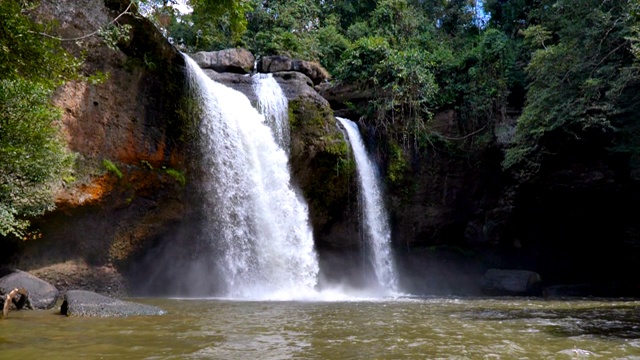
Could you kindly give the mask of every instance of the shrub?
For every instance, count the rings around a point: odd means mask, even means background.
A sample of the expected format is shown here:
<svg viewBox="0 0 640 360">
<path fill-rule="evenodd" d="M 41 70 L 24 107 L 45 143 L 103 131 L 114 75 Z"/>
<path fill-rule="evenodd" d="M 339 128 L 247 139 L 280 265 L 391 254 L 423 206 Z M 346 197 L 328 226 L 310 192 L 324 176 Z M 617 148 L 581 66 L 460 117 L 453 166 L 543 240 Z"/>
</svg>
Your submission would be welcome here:
<svg viewBox="0 0 640 360">
<path fill-rule="evenodd" d="M 115 175 L 120 179 L 122 179 L 123 175 L 122 173 L 116 165 L 111 161 L 107 159 L 103 159 L 103 165 L 105 169 L 109 172 L 113 173 Z"/>
</svg>

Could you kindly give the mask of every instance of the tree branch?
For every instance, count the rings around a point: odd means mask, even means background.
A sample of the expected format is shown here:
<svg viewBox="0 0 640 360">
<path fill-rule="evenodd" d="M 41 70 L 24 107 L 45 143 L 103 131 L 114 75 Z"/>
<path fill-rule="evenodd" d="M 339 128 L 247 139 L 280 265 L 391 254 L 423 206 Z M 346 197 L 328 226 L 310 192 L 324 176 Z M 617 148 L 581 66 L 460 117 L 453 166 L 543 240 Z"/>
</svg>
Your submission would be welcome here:
<svg viewBox="0 0 640 360">
<path fill-rule="evenodd" d="M 2 318 L 7 318 L 10 308 L 12 303 L 16 304 L 16 308 L 19 310 L 23 308 L 25 305 L 29 308 L 32 308 L 28 295 L 28 291 L 23 288 L 15 288 L 7 295 L 4 301 L 3 311 Z M 18 300 L 14 299 L 19 296 L 21 296 Z"/>
<path fill-rule="evenodd" d="M 116 17 L 111 21 L 102 27 L 93 32 L 89 34 L 74 38 L 63 38 L 44 33 L 40 32 L 29 31 L 29 32 L 53 39 L 61 41 L 76 41 L 85 39 L 91 37 L 95 35 L 104 27 L 109 26 L 117 22 L 123 15 L 128 14 L 130 9 L 134 2 L 132 0 L 125 10 Z"/>
<path fill-rule="evenodd" d="M 440 134 L 437 135 L 447 140 L 457 141 L 462 140 L 464 140 L 484 130 L 487 126 L 487 124 L 484 125 L 484 126 L 477 130 L 464 136 L 455 138 L 453 137 L 448 137 L 444 135 Z"/>
</svg>

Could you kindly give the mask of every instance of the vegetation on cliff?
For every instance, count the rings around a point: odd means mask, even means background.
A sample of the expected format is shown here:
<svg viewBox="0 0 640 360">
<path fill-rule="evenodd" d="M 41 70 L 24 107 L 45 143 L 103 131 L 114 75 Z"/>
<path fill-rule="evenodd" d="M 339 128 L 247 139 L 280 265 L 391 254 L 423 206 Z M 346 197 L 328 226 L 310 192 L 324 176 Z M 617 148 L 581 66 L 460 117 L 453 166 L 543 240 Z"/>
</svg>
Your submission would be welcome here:
<svg viewBox="0 0 640 360">
<path fill-rule="evenodd" d="M 189 14 L 172 13 L 171 21 L 165 22 L 165 29 L 176 44 L 192 51 L 243 45 L 259 55 L 279 54 L 319 61 L 332 72 L 337 81 L 357 83 L 363 88 L 375 89 L 373 101 L 358 110 L 374 128 L 404 145 L 434 145 L 428 123 L 435 111 L 456 109 L 461 137 L 471 134 L 491 133 L 496 122 L 503 121 L 508 110 L 521 115 L 503 165 L 526 177 L 536 172 L 546 155 L 557 151 L 553 144 L 569 140 L 605 137 L 609 150 L 626 154 L 635 168 L 640 163 L 637 153 L 638 131 L 633 119 L 638 107 L 638 4 L 634 1 L 490 0 L 482 2 L 459 0 L 445 1 L 385 0 L 352 1 L 286 0 L 226 1 L 227 12 L 216 11 L 217 17 L 205 16 L 213 10 L 201 4 L 207 1 L 192 1 L 194 11 Z M 163 1 L 163 6 L 156 6 L 156 14 L 166 14 L 172 1 Z"/>
<path fill-rule="evenodd" d="M 60 139 L 55 122 L 59 119 L 59 112 L 48 100 L 54 89 L 68 79 L 75 78 L 80 63 L 60 47 L 59 41 L 38 35 L 46 29 L 44 25 L 34 23 L 26 14 L 24 2 L 14 0 L 2 0 L 0 4 L 0 236 L 22 236 L 30 223 L 24 218 L 39 215 L 53 207 L 52 191 L 71 166 L 71 156 Z"/>
<path fill-rule="evenodd" d="M 600 2 L 581 0 L 570 4 L 548 1 L 528 12 L 528 26 L 521 31 L 523 47 L 528 53 L 529 60 L 525 68 L 527 75 L 527 92 L 526 103 L 519 119 L 514 146 L 507 151 L 504 167 L 519 166 L 522 174 L 531 173 L 542 164 L 545 156 L 556 152 L 560 144 L 572 143 L 578 146 L 588 141 L 594 144 L 608 144 L 615 132 L 617 146 L 613 150 L 627 153 L 637 160 L 637 115 L 640 104 L 640 73 L 632 51 L 632 44 L 637 43 L 638 3 L 631 1 L 608 1 Z"/>
<path fill-rule="evenodd" d="M 29 220 L 54 208 L 54 195 L 61 186 L 75 181 L 74 158 L 80 161 L 87 161 L 83 155 L 75 156 L 67 149 L 67 142 L 62 137 L 62 112 L 51 103 L 54 91 L 73 79 L 90 87 L 103 84 L 110 76 L 99 71 L 109 68 L 106 62 L 97 66 L 83 62 L 83 56 L 95 56 L 97 48 L 90 44 L 106 45 L 108 51 L 121 51 L 131 55 L 129 59 L 139 58 L 144 60 L 145 69 L 150 71 L 163 64 L 158 58 L 174 56 L 179 57 L 178 52 L 167 44 L 151 23 L 147 28 L 140 24 L 142 19 L 136 12 L 137 1 L 131 2 L 110 3 L 114 12 L 111 20 L 107 22 L 103 19 L 92 21 L 83 16 L 85 23 L 75 26 L 71 34 L 81 34 L 70 37 L 58 36 L 59 31 L 69 24 L 60 24 L 51 19 L 57 15 L 46 2 L 9 0 L 0 2 L 0 238 L 24 238 L 29 231 Z M 105 167 L 122 177 L 118 169 L 105 163 Z M 170 84 L 164 84 L 165 94 L 176 89 Z M 174 75 L 172 69 L 164 68 L 162 73 L 169 77 Z M 167 173 L 182 184 L 181 174 Z M 181 124 L 168 124 L 173 134 Z M 69 13 L 76 11 L 71 3 Z M 137 34 L 136 42 L 131 36 Z M 170 98 L 177 99 L 173 92 Z M 67 116 L 70 111 L 66 104 Z M 125 66 L 132 65 L 130 60 Z"/>
</svg>

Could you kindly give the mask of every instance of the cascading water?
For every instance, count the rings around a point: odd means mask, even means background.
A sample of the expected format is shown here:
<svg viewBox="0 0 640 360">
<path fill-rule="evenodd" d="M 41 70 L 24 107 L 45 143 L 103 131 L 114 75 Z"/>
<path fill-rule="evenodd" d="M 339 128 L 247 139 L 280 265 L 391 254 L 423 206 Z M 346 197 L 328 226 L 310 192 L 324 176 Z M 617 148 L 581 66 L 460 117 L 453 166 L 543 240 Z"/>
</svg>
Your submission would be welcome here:
<svg viewBox="0 0 640 360">
<path fill-rule="evenodd" d="M 278 144 L 288 153 L 290 146 L 290 133 L 288 117 L 288 101 L 277 81 L 273 78 L 273 74 L 256 74 L 252 76 L 253 82 L 253 87 L 258 99 L 258 108 L 260 112 L 265 118 L 266 123 L 272 130 L 272 132 Z"/>
<path fill-rule="evenodd" d="M 360 187 L 364 208 L 364 224 L 369 247 L 369 254 L 378 283 L 383 289 L 396 293 L 398 289 L 396 270 L 390 246 L 391 244 L 390 229 L 386 212 L 383 204 L 381 188 L 372 163 L 367 154 L 357 124 L 347 119 L 336 117 L 346 131 L 355 157 Z"/>
<path fill-rule="evenodd" d="M 287 155 L 275 142 L 270 130 L 264 123 L 264 119 L 251 105 L 247 97 L 240 93 L 208 78 L 192 59 L 185 55 L 189 83 L 192 94 L 196 99 L 199 107 L 203 176 L 202 188 L 206 221 L 204 235 L 210 239 L 212 251 L 218 254 L 216 259 L 229 297 L 258 299 L 279 298 L 299 298 L 314 292 L 319 268 L 311 231 L 309 225 L 307 207 L 291 186 Z"/>
</svg>

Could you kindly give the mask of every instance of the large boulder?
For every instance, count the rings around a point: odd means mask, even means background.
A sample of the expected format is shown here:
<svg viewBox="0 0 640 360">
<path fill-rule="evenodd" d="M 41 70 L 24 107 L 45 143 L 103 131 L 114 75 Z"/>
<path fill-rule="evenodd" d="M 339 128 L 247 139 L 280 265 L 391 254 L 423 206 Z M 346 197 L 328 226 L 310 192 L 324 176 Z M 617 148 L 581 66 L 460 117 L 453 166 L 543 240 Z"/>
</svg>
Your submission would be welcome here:
<svg viewBox="0 0 640 360">
<path fill-rule="evenodd" d="M 522 270 L 489 269 L 481 279 L 481 289 L 483 293 L 491 295 L 540 295 L 541 287 L 542 280 L 539 274 L 532 271 Z"/>
<path fill-rule="evenodd" d="M 104 296 L 94 292 L 81 290 L 70 290 L 65 294 L 60 313 L 66 316 L 93 317 L 124 317 L 146 315 L 163 315 L 167 313 L 163 310 L 154 306 L 126 301 Z"/>
<path fill-rule="evenodd" d="M 215 81 L 240 92 L 247 96 L 253 105 L 255 106 L 257 99 L 253 89 L 253 77 L 247 76 L 241 74 L 225 72 L 220 72 L 210 69 L 203 69 L 203 72 L 211 79 Z"/>
<path fill-rule="evenodd" d="M 319 84 L 330 78 L 328 71 L 322 67 L 319 63 L 290 58 L 282 56 L 266 56 L 261 58 L 257 65 L 257 71 L 264 73 L 274 73 L 286 71 L 294 71 L 302 73 L 311 79 L 315 85 Z"/>
<path fill-rule="evenodd" d="M 211 52 L 205 52 L 203 51 L 190 55 L 201 68 L 214 70 L 218 72 L 228 72 L 244 74 L 252 71 L 254 67 L 255 59 L 254 55 L 246 49 L 240 48 L 232 48 Z"/>
<path fill-rule="evenodd" d="M 311 79 L 302 73 L 293 71 L 283 71 L 272 74 L 274 78 L 280 86 L 284 94 L 290 102 L 305 99 L 312 102 L 317 108 L 330 110 L 328 102 L 321 96 L 317 92 L 313 87 L 313 83 Z M 209 69 L 203 69 L 204 73 L 211 79 L 244 94 L 255 107 L 257 103 L 257 96 L 254 89 L 255 80 L 255 76 L 246 76 L 241 74 L 220 72 Z"/>
<path fill-rule="evenodd" d="M 24 288 L 29 292 L 29 296 L 32 306 L 37 309 L 49 309 L 54 306 L 58 298 L 59 292 L 57 288 L 45 281 L 23 271 L 17 270 L 0 270 L 0 283 L 0 293 L 6 294 L 16 288 Z"/>
</svg>

